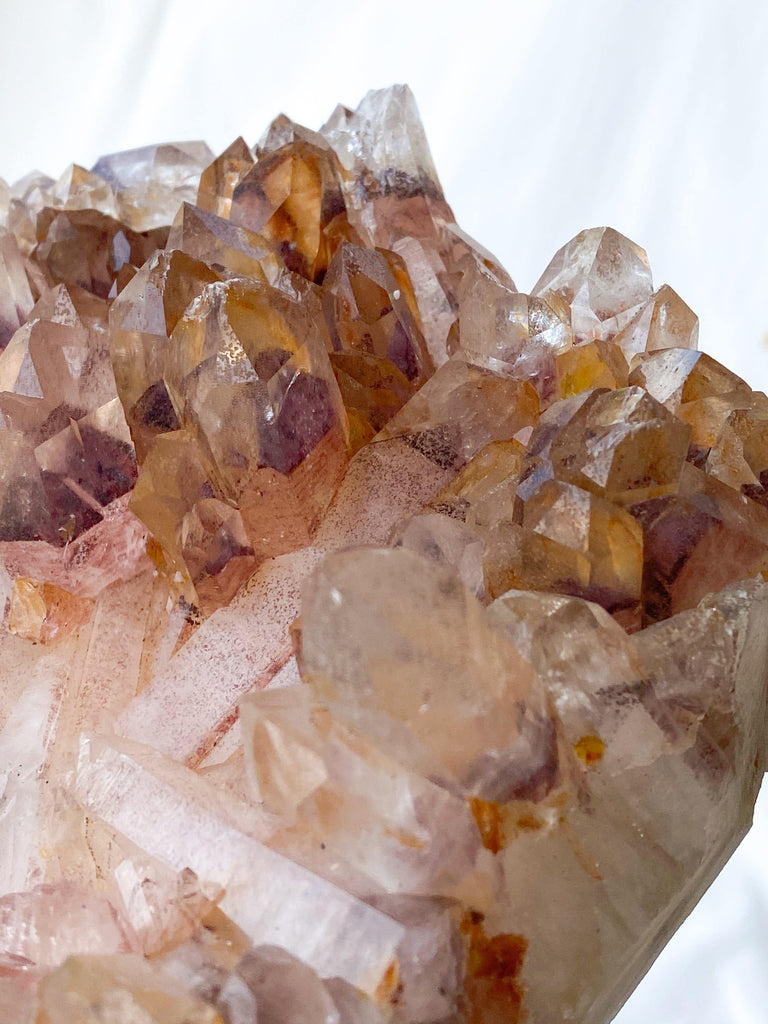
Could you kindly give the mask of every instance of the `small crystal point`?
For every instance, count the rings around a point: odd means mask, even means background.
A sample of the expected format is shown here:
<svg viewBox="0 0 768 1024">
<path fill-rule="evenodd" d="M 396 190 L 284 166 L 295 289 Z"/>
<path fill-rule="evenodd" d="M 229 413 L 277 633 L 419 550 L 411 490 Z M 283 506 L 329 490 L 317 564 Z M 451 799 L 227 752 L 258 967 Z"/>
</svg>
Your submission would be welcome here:
<svg viewBox="0 0 768 1024">
<path fill-rule="evenodd" d="M 239 137 L 201 173 L 196 206 L 227 218 L 231 209 L 232 195 L 240 181 L 255 163 L 250 150 L 243 138 Z"/>
<path fill-rule="evenodd" d="M 0 349 L 4 348 L 13 334 L 26 320 L 32 310 L 33 299 L 18 244 L 13 233 L 0 234 Z"/>
<path fill-rule="evenodd" d="M 613 229 L 602 227 L 583 231 L 558 251 L 533 289 L 533 294 L 547 300 L 557 312 L 570 310 L 570 321 L 576 343 L 597 338 L 610 338 L 636 315 L 638 307 L 652 295 L 651 273 L 647 255 L 644 250 Z"/>
<path fill-rule="evenodd" d="M 201 174 L 213 161 L 214 155 L 205 142 L 185 142 L 154 145 L 102 156 L 92 168 L 92 172 L 107 181 L 115 192 L 121 217 L 127 225 L 137 231 L 145 231 L 171 224 L 180 205 L 183 201 L 195 202 Z"/>
</svg>

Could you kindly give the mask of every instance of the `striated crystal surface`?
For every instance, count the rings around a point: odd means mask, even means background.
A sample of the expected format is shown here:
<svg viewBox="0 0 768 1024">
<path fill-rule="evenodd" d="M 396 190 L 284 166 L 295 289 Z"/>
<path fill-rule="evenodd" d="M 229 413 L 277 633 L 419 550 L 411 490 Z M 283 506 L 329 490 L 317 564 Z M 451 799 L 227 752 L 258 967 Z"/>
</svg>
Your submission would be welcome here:
<svg viewBox="0 0 768 1024">
<path fill-rule="evenodd" d="M 655 289 L 645 251 L 610 227 L 587 229 L 559 250 L 530 294 L 456 224 L 440 184 L 410 89 L 373 90 L 354 111 L 339 106 L 318 133 L 279 115 L 253 149 L 240 137 L 217 157 L 202 143 L 161 144 L 101 158 L 91 171 L 73 163 L 57 181 L 37 172 L 0 192 L 0 1021 L 4 1024 L 440 1024 L 607 1024 L 749 828 L 768 748 L 768 399 L 697 348 L 698 318 L 668 284 Z"/>
</svg>

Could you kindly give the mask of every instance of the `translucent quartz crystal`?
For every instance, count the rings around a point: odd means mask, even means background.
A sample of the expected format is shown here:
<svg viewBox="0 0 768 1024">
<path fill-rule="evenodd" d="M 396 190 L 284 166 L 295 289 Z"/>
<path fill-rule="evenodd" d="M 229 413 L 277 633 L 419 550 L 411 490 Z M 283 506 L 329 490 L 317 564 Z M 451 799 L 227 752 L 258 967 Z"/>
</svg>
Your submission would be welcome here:
<svg viewBox="0 0 768 1024">
<path fill-rule="evenodd" d="M 233 193 L 242 179 L 254 165 L 254 158 L 245 140 L 240 136 L 215 160 L 205 168 L 200 177 L 197 199 L 198 207 L 226 218 L 231 210 Z"/>
<path fill-rule="evenodd" d="M 100 895 L 82 890 L 66 881 L 55 885 L 43 885 L 23 893 L 6 895 L 0 899 L 0 929 L 3 967 L 5 972 L 42 975 L 70 956 L 91 950 L 98 944 L 104 953 L 135 952 L 135 943 L 129 929 L 112 906 Z"/>
<path fill-rule="evenodd" d="M 142 960 L 134 957 L 116 957 L 92 955 L 71 958 L 44 980 L 40 988 L 40 1012 L 36 1020 L 57 1024 L 108 1024 L 118 1020 L 133 1024 L 219 1024 L 222 1019 L 211 1006 L 188 995 L 183 988 Z"/>
<path fill-rule="evenodd" d="M 218 275 L 205 264 L 191 259 L 179 250 L 158 251 L 142 268 L 114 301 L 109 312 L 113 367 L 119 395 L 137 445 L 139 458 L 143 459 L 157 433 L 178 429 L 179 425 L 163 378 L 164 362 L 171 334 L 190 302 L 206 285 L 219 279 Z"/>
<path fill-rule="evenodd" d="M 344 242 L 336 252 L 323 283 L 323 302 L 332 343 L 331 361 L 349 416 L 356 449 L 369 441 L 418 389 L 431 374 L 433 368 L 419 324 L 417 303 L 403 261 L 394 253 L 377 252 Z"/>
<path fill-rule="evenodd" d="M 163 241 L 166 235 L 166 229 L 138 232 L 97 209 L 65 209 L 60 212 L 54 208 L 44 207 L 37 219 L 38 242 L 32 254 L 36 264 L 42 267 L 48 283 L 64 283 L 79 286 L 103 298 L 112 297 Z"/>
<path fill-rule="evenodd" d="M 233 192 L 229 216 L 234 223 L 260 233 L 276 245 L 288 269 L 299 273 L 311 281 L 322 281 L 339 240 L 350 235 L 341 183 L 341 169 L 335 155 L 327 143 L 317 145 L 297 137 L 277 149 L 262 153 L 258 161 L 242 177 Z"/>
<path fill-rule="evenodd" d="M 0 430 L 0 544 L 10 571 L 93 597 L 103 586 L 136 570 L 145 562 L 146 533 L 128 510 L 128 497 L 137 475 L 134 447 L 115 385 L 106 326 L 107 305 L 94 300 L 82 319 L 66 286 L 59 285 L 35 306 L 32 318 L 17 330 L 0 356 L 0 414 L 4 429 Z"/>
<path fill-rule="evenodd" d="M 203 143 L 158 145 L 102 158 L 91 171 L 72 164 L 57 181 L 36 173 L 0 191 L 0 1017 L 1 1024 L 388 1024 L 607 1024 L 748 829 L 768 746 L 768 399 L 697 348 L 698 319 L 668 284 L 655 289 L 645 251 L 610 227 L 585 230 L 557 253 L 530 295 L 519 291 L 503 266 L 454 224 L 408 87 L 372 91 L 355 111 L 339 106 L 318 133 L 277 116 L 253 150 L 241 137 L 216 158 Z"/>
<path fill-rule="evenodd" d="M 278 284 L 281 280 L 294 281 L 297 288 L 302 285 L 290 275 L 272 244 L 261 235 L 240 226 L 203 208 L 185 202 L 180 208 L 168 237 L 167 247 L 171 251 L 177 250 L 205 263 L 222 277 L 241 276 L 267 281 L 271 284 Z"/>
<path fill-rule="evenodd" d="M 24 323 L 32 308 L 33 302 L 31 290 L 24 268 L 21 255 L 16 237 L 11 233 L 0 234 L 0 346 L 4 347 L 18 328 Z"/>
<path fill-rule="evenodd" d="M 169 225 L 182 201 L 195 202 L 201 174 L 212 161 L 213 154 L 205 142 L 185 142 L 149 146 L 101 157 L 92 170 L 97 175 L 111 185 L 116 195 L 121 218 L 125 224 L 139 232 Z"/>
<path fill-rule="evenodd" d="M 220 907 L 255 943 L 279 941 L 328 977 L 339 976 L 363 988 L 371 985 L 374 990 L 387 970 L 402 929 L 369 906 L 276 853 L 251 836 L 268 830 L 248 806 L 239 807 L 234 800 L 223 801 L 221 795 L 200 777 L 174 763 L 165 764 L 155 755 L 90 742 L 86 737 L 81 745 L 76 790 L 85 807 L 131 841 L 146 844 L 149 830 L 153 835 L 148 853 L 179 871 L 190 867 L 202 881 L 216 883 L 224 892 Z M 285 900 L 285 892 L 301 893 L 301 900 Z M 306 930 L 306 920 L 313 920 L 313 930 Z M 270 878 L 267 889 L 259 881 Z"/>
<path fill-rule="evenodd" d="M 651 271 L 645 251 L 612 228 L 594 228 L 582 232 L 557 252 L 533 289 L 533 294 L 547 300 L 557 313 L 561 312 L 568 318 L 576 343 L 598 338 L 610 338 L 640 313 L 640 308 L 652 295 Z"/>
<path fill-rule="evenodd" d="M 500 280 L 482 264 L 471 265 L 462 283 L 462 300 L 458 322 L 461 349 L 477 364 L 504 374 L 530 380 L 545 400 L 551 397 L 556 355 L 572 350 L 570 325 L 562 320 L 545 301 L 520 293 Z"/>
</svg>

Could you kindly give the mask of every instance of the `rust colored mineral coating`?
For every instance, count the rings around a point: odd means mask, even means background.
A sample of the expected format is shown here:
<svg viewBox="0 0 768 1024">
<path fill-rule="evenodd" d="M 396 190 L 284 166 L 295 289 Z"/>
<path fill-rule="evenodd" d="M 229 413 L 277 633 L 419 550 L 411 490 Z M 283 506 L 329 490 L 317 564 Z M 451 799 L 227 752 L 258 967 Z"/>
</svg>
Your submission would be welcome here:
<svg viewBox="0 0 768 1024">
<path fill-rule="evenodd" d="M 607 1024 L 748 828 L 768 749 L 768 399 L 697 348 L 698 319 L 668 284 L 654 290 L 646 252 L 610 227 L 585 230 L 557 253 L 530 294 L 521 293 L 498 261 L 459 229 L 443 194 L 410 90 L 398 86 L 369 93 L 355 111 L 340 106 L 318 133 L 278 116 L 252 151 L 241 137 L 216 158 L 202 142 L 161 145 L 103 157 L 91 171 L 72 164 L 57 181 L 36 173 L 0 193 L 0 1021 L 4 1024 L 299 1024 L 310 1019 L 335 1024 Z"/>
</svg>

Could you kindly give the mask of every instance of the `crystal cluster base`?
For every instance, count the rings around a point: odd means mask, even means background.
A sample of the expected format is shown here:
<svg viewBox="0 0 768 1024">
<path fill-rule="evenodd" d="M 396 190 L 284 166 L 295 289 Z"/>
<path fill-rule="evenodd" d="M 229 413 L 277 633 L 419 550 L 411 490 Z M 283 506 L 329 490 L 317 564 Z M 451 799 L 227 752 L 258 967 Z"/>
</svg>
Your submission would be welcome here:
<svg viewBox="0 0 768 1024">
<path fill-rule="evenodd" d="M 586 229 L 556 254 L 529 295 L 520 292 L 499 262 L 458 227 L 443 194 L 410 91 L 402 86 L 369 93 L 355 111 L 339 106 L 318 133 L 278 116 L 253 150 L 240 138 L 217 157 L 202 143 L 160 145 L 103 157 L 91 171 L 73 165 L 56 181 L 34 173 L 0 194 L 0 1019 L 6 1024 L 607 1024 L 748 829 L 768 746 L 768 399 L 697 349 L 698 319 L 668 284 L 655 289 L 645 251 L 611 228 Z"/>
</svg>

